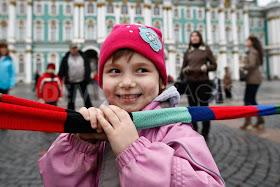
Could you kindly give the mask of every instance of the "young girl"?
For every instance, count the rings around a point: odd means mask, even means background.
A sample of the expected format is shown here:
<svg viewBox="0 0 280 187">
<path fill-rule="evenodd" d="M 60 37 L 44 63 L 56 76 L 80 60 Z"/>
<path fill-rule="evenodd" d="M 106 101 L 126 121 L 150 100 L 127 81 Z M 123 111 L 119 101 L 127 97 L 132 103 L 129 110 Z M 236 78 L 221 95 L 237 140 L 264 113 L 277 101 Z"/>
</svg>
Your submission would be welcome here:
<svg viewBox="0 0 280 187">
<path fill-rule="evenodd" d="M 145 187 L 152 186 L 158 187 L 171 186 L 224 186 L 221 176 L 203 137 L 194 130 L 191 124 L 176 123 L 155 128 L 137 131 L 127 112 L 153 110 L 168 107 L 175 107 L 179 101 L 179 94 L 173 86 L 164 91 L 167 81 L 164 53 L 164 47 L 162 42 L 160 30 L 152 27 L 130 24 L 132 25 L 116 25 L 103 44 L 100 52 L 99 67 L 99 85 L 103 90 L 107 102 L 99 108 L 81 108 L 80 112 L 86 120 L 90 120 L 92 128 L 96 129 L 98 133 L 92 134 L 61 134 L 48 151 L 39 161 L 40 172 L 45 186 L 105 186 L 109 187 L 120 186 L 141 186 Z"/>
<path fill-rule="evenodd" d="M 44 102 L 48 104 L 55 105 L 56 107 L 58 100 L 60 100 L 63 96 L 63 89 L 62 82 L 59 76 L 55 75 L 55 64 L 53 63 L 49 63 L 47 66 L 47 71 L 38 79 L 37 88 L 37 96 L 40 102 Z"/>
</svg>

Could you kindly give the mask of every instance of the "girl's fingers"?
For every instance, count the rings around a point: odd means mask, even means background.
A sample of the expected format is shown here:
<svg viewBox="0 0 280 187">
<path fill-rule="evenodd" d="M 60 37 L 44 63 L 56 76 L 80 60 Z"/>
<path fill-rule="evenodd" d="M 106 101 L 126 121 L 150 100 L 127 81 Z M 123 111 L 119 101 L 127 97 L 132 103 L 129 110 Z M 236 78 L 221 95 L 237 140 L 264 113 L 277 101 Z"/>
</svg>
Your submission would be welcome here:
<svg viewBox="0 0 280 187">
<path fill-rule="evenodd" d="M 85 120 L 89 121 L 90 120 L 90 116 L 87 108 L 83 107 L 79 109 L 79 113 L 83 116 Z"/>
<path fill-rule="evenodd" d="M 97 109 L 94 107 L 90 107 L 88 110 L 90 118 L 91 127 L 94 129 L 98 128 L 97 127 L 97 117 L 96 119 L 97 113 Z"/>
<path fill-rule="evenodd" d="M 130 117 L 128 113 L 124 110 L 114 105 L 109 105 L 109 108 L 116 114 L 120 121 L 127 121 L 127 118 L 131 119 L 130 118 Z"/>
<path fill-rule="evenodd" d="M 99 133 L 103 132 L 103 129 L 100 123 L 100 122 L 97 121 L 97 125 L 96 131 Z M 104 116 L 103 112 L 99 109 L 97 109 L 97 114 L 95 115 L 99 114 L 100 115 Z M 97 116 L 96 116 L 96 120 L 97 120 Z"/>
<path fill-rule="evenodd" d="M 104 131 L 107 135 L 108 136 L 112 133 L 113 129 L 113 128 L 109 122 L 104 118 L 104 116 L 98 113 L 97 115 L 97 119 L 99 122 Z"/>
<path fill-rule="evenodd" d="M 116 114 L 112 109 L 107 106 L 101 105 L 100 108 L 101 110 L 107 118 L 108 120 L 112 125 L 114 127 L 118 125 L 119 125 L 120 121 L 120 120 Z"/>
</svg>

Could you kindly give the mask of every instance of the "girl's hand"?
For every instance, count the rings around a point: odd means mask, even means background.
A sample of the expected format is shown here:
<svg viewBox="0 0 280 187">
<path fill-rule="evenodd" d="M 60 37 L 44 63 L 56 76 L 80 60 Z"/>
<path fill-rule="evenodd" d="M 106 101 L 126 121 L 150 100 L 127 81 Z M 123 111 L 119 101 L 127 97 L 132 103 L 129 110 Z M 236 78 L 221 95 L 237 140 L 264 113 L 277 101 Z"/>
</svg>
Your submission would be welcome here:
<svg viewBox="0 0 280 187">
<path fill-rule="evenodd" d="M 116 156 L 117 156 L 121 153 L 128 147 L 136 140 L 139 138 L 137 130 L 128 113 L 124 110 L 118 107 L 113 105 L 107 106 L 101 105 L 100 108 L 101 110 L 107 118 L 107 121 L 104 117 L 104 116 L 99 113 L 97 114 L 97 118 L 101 125 L 107 136 L 113 151 Z"/>
<path fill-rule="evenodd" d="M 99 140 L 106 140 L 107 138 L 106 134 L 104 133 L 102 128 L 100 124 L 97 120 L 97 115 L 99 112 L 99 115 L 103 116 L 103 112 L 101 110 L 94 107 L 92 107 L 88 109 L 84 107 L 82 107 L 79 111 L 84 118 L 85 120 L 90 121 L 92 129 L 96 129 L 97 133 L 77 133 L 77 136 L 83 140 L 92 143 L 96 143 L 98 139 Z"/>
</svg>

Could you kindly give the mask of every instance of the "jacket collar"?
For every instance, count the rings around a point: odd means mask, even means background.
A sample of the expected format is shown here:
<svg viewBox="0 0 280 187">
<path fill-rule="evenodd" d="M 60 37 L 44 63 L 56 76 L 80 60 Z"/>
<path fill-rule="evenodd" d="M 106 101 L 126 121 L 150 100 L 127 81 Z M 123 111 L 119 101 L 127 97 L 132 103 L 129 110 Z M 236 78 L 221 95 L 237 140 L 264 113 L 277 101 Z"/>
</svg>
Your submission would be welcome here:
<svg viewBox="0 0 280 187">
<path fill-rule="evenodd" d="M 200 50 L 204 50 L 202 51 L 206 50 L 206 46 L 204 45 L 202 45 L 197 48 Z M 189 49 L 190 52 L 194 50 L 195 49 L 192 45 Z"/>
</svg>

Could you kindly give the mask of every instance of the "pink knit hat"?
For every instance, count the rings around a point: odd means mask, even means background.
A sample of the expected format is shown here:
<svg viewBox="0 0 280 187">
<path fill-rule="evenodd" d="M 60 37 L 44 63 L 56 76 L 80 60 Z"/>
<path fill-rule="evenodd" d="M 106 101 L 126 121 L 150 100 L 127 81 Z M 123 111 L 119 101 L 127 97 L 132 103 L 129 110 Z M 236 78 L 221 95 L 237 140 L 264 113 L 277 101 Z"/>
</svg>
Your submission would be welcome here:
<svg viewBox="0 0 280 187">
<path fill-rule="evenodd" d="M 167 85 L 167 78 L 164 53 L 164 48 L 162 40 L 162 34 L 160 30 L 156 28 L 137 24 L 120 24 L 115 26 L 110 34 L 107 38 L 102 45 L 100 52 L 99 65 L 99 73 L 98 82 L 100 87 L 102 88 L 102 80 L 103 68 L 105 63 L 111 56 L 114 52 L 120 49 L 124 48 L 128 48 L 133 50 L 141 54 L 147 58 L 152 61 L 157 68 L 162 78 L 165 85 Z"/>
</svg>

